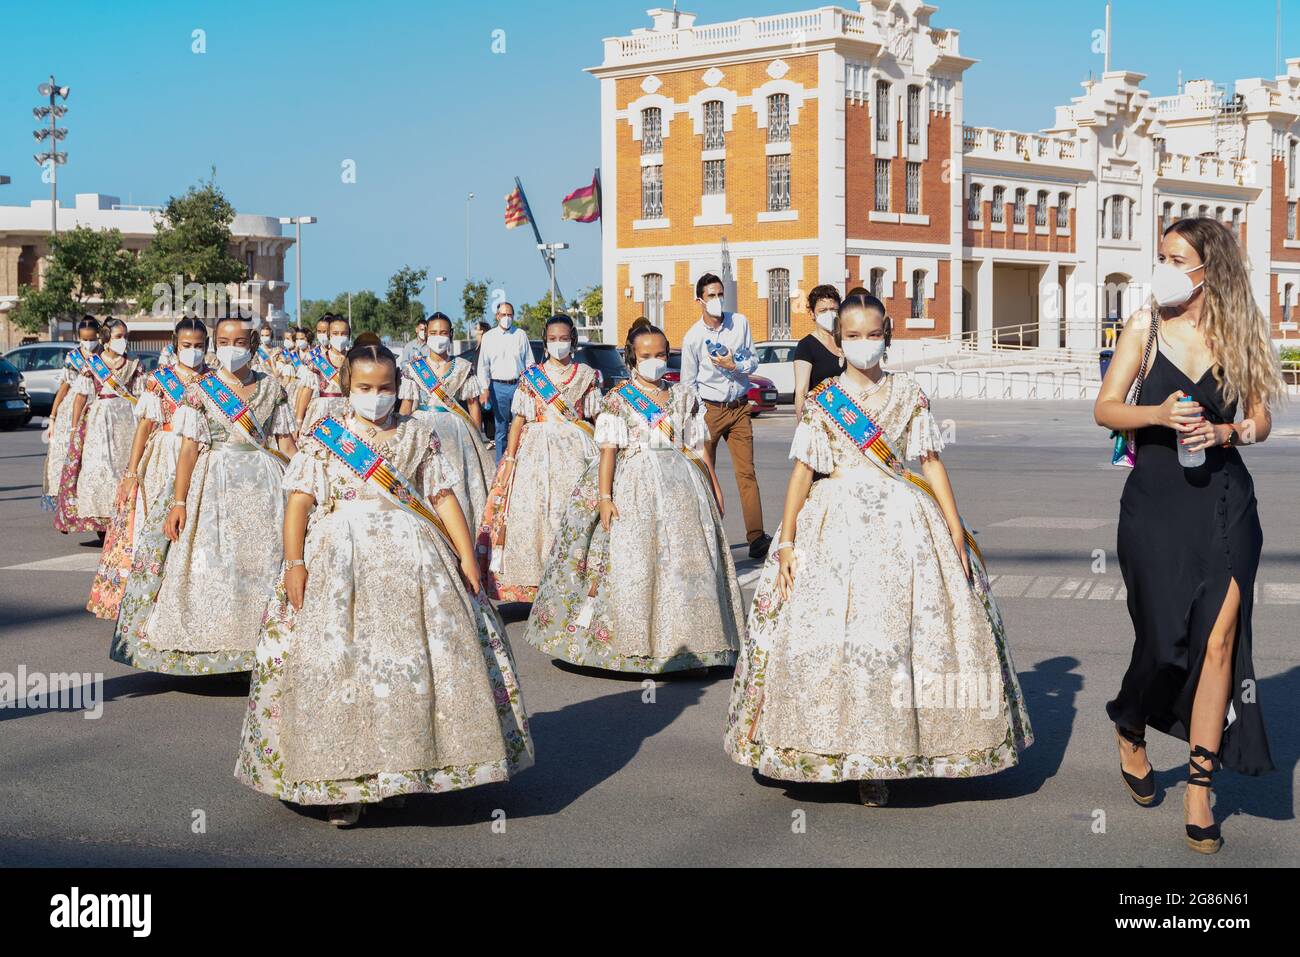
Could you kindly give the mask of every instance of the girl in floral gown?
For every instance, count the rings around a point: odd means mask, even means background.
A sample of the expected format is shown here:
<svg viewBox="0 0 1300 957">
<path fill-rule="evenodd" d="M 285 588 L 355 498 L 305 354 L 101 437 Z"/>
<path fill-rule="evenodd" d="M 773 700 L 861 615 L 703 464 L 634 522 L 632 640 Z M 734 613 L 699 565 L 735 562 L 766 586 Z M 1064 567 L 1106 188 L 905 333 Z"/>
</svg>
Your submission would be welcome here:
<svg viewBox="0 0 1300 957">
<path fill-rule="evenodd" d="M 280 571 L 284 498 L 280 487 L 285 464 L 294 452 L 294 425 L 283 388 L 272 379 L 249 368 L 257 337 L 241 319 L 218 321 L 213 333 L 219 367 L 188 388 L 171 421 L 172 430 L 183 438 L 172 492 L 157 507 L 162 517 L 162 540 L 153 531 L 153 508 L 136 548 L 135 560 L 118 621 L 114 656 L 138 669 L 179 675 L 250 671 L 262 617 Z"/>
<path fill-rule="evenodd" d="M 79 320 L 77 328 L 78 348 L 67 354 L 59 387 L 52 405 L 49 423 L 43 438 L 48 443 L 44 474 L 42 508 L 50 512 L 56 512 L 63 469 L 67 458 L 72 432 L 72 402 L 67 398 L 71 393 L 71 388 L 85 368 L 89 355 L 99 350 L 101 328 L 97 319 L 88 315 Z"/>
<path fill-rule="evenodd" d="M 680 384 L 667 388 L 660 378 L 666 370 L 669 346 L 664 332 L 640 319 L 627 334 L 627 364 L 636 370 L 635 379 L 608 394 L 595 428 L 601 457 L 590 465 L 570 498 L 531 613 L 525 638 L 538 649 L 575 664 L 617 671 L 659 673 L 733 664 L 744 633 L 742 599 L 721 519 L 721 492 L 706 447 L 708 433 L 698 396 Z"/>
<path fill-rule="evenodd" d="M 138 360 L 127 358 L 127 326 L 121 319 L 111 319 L 104 324 L 102 331 L 108 335 L 107 348 L 103 354 L 96 352 L 87 357 L 87 369 L 72 383 L 73 403 L 69 449 L 62 473 L 55 527 L 62 532 L 93 530 L 103 535 L 114 512 L 117 488 L 128 463 L 135 426 L 133 407 L 143 382 Z"/>
<path fill-rule="evenodd" d="M 400 378 L 395 356 L 380 344 L 358 344 L 349 352 L 342 381 L 349 398 L 339 415 L 308 423 L 283 482 L 290 497 L 284 522 L 285 573 L 261 633 L 235 777 L 250 787 L 292 803 L 330 806 L 328 821 L 341 827 L 356 823 L 363 805 L 410 794 L 441 792 L 505 780 L 532 763 L 532 744 L 504 625 L 483 595 L 470 531 L 453 491 L 436 432 L 423 420 L 393 414 Z M 386 463 L 367 480 L 364 457 L 377 455 Z"/>
<path fill-rule="evenodd" d="M 457 496 L 465 516 L 475 530 L 482 518 L 493 470 L 493 460 L 481 437 L 480 386 L 472 365 L 464 359 L 449 357 L 452 329 L 450 320 L 438 314 L 426 324 L 427 358 L 416 356 L 404 371 L 400 393 L 402 415 L 413 415 L 432 426 L 438 434 L 447 468 L 456 479 Z"/>
<path fill-rule="evenodd" d="M 572 351 L 576 337 L 571 318 L 559 314 L 548 321 L 545 332 L 548 360 L 525 370 L 514 396 L 507 449 L 498 467 L 478 534 L 478 551 L 488 596 L 501 601 L 531 601 L 541 579 L 543 566 L 575 485 L 597 453 L 591 422 L 600 411 L 601 397 L 594 368 L 573 361 Z"/>
<path fill-rule="evenodd" d="M 152 504 L 166 497 L 172 489 L 182 438 L 171 429 L 170 420 L 186 388 L 202 378 L 208 335 L 202 320 L 186 317 L 176 325 L 171 346 L 175 362 L 143 377 L 144 384 L 134 411 L 138 423 L 126 472 L 119 483 L 112 520 L 106 534 L 100 565 L 91 588 L 87 609 L 98 617 L 109 620 L 116 619 L 133 561 L 134 548 Z M 163 515 L 154 516 L 157 533 L 161 533 Z"/>
<path fill-rule="evenodd" d="M 351 344 L 350 325 L 345 318 L 335 316 L 330 319 L 328 330 L 328 346 L 313 351 L 303 363 L 299 375 L 300 389 L 295 400 L 296 419 L 302 426 L 342 409 L 346 404 L 341 386 L 339 373 Z"/>
<path fill-rule="evenodd" d="M 890 337 L 883 305 L 874 296 L 849 296 L 833 332 L 849 367 L 810 393 L 790 451 L 796 462 L 788 487 L 781 532 L 761 574 L 750 614 L 748 634 L 735 675 L 724 747 L 734 760 L 768 777 L 796 781 L 857 781 L 863 804 L 885 804 L 887 779 L 985 775 L 1012 767 L 1033 738 L 997 607 L 989 591 L 982 560 L 962 524 L 939 452 L 944 447 L 924 395 L 911 377 L 883 372 L 878 364 Z M 905 470 L 902 457 L 921 460 L 921 475 Z M 813 484 L 814 472 L 829 476 Z"/>
</svg>

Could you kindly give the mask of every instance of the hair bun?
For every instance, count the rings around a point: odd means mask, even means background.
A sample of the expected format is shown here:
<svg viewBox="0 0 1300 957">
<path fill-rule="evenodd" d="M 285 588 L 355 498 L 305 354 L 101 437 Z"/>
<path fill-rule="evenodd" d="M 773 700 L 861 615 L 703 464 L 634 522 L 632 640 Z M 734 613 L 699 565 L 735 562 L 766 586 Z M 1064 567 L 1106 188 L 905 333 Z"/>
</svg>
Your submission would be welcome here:
<svg viewBox="0 0 1300 957">
<path fill-rule="evenodd" d="M 651 324 L 650 320 L 645 316 L 641 316 L 634 321 L 629 328 L 629 336 L 633 333 L 650 326 Z"/>
<path fill-rule="evenodd" d="M 375 333 L 371 331 L 366 331 L 357 336 L 354 343 L 355 346 L 364 346 L 371 345 L 383 347 L 382 339 Z"/>
</svg>

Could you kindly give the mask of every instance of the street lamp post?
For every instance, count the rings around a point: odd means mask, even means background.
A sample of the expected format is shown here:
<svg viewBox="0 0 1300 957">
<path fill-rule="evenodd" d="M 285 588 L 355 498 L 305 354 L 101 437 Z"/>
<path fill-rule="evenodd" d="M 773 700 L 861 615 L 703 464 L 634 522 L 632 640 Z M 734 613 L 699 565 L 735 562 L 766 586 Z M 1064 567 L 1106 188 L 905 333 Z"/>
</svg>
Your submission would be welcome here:
<svg viewBox="0 0 1300 957">
<path fill-rule="evenodd" d="M 441 276 L 435 276 L 433 280 L 435 301 L 435 312 L 440 311 L 439 302 L 439 285 L 446 281 L 447 277 Z"/>
<path fill-rule="evenodd" d="M 296 307 L 295 320 L 298 325 L 302 325 L 301 305 L 302 295 L 301 272 L 301 224 L 315 224 L 318 220 L 313 216 L 292 216 L 290 217 L 280 217 L 279 222 L 283 225 L 295 225 L 295 273 Z"/>
<path fill-rule="evenodd" d="M 556 252 L 569 248 L 569 243 L 539 243 L 538 247 L 542 252 L 547 261 L 550 272 L 550 296 L 551 314 L 556 315 Z"/>
<path fill-rule="evenodd" d="M 466 231 L 465 236 L 466 274 L 466 283 L 468 284 L 471 278 L 470 265 L 470 232 L 469 203 L 474 199 L 475 195 L 473 192 L 469 192 L 466 199 L 465 216 L 465 227 Z"/>
<path fill-rule="evenodd" d="M 42 121 L 48 119 L 50 125 L 33 131 L 34 137 L 39 144 L 49 140 L 49 151 L 33 155 L 39 166 L 49 165 L 51 176 L 51 197 L 52 235 L 57 235 L 57 167 L 67 162 L 68 154 L 58 150 L 59 142 L 67 136 L 67 129 L 58 127 L 57 121 L 67 113 L 67 107 L 57 103 L 58 98 L 66 101 L 71 89 L 66 86 L 59 86 L 52 74 L 48 82 L 38 85 L 38 93 L 48 98 L 49 104 L 32 108 L 35 118 Z"/>
</svg>

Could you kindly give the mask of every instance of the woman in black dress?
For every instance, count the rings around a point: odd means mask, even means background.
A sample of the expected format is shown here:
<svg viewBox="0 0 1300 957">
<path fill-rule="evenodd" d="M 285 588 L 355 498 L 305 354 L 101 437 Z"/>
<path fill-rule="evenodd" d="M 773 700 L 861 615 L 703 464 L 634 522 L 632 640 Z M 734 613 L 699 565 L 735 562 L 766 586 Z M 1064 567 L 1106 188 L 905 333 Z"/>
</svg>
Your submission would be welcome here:
<svg viewBox="0 0 1300 957">
<path fill-rule="evenodd" d="M 808 307 L 816 323 L 813 333 L 804 336 L 797 345 L 794 353 L 795 405 L 794 409 L 796 423 L 801 419 L 805 397 L 814 388 L 826 379 L 839 375 L 843 370 L 840 351 L 831 332 L 842 301 L 838 291 L 833 285 L 818 285 L 808 295 Z"/>
<path fill-rule="evenodd" d="M 1251 662 L 1251 604 L 1262 542 L 1252 479 L 1236 447 L 1266 440 L 1271 427 L 1270 405 L 1284 393 L 1277 356 L 1267 336 L 1268 326 L 1253 299 L 1241 252 L 1232 233 L 1216 220 L 1178 220 L 1164 232 L 1152 284 L 1155 308 L 1137 313 L 1126 325 L 1095 405 L 1096 422 L 1105 427 L 1136 432 L 1136 463 L 1122 494 L 1117 549 L 1136 638 L 1131 661 L 1116 698 L 1106 708 L 1116 726 L 1124 784 L 1142 806 L 1155 803 L 1155 777 L 1146 756 L 1144 734 L 1147 725 L 1189 742 L 1189 784 L 1184 797 L 1186 841 L 1193 850 L 1213 854 L 1223 844 L 1210 805 L 1211 776 L 1221 765 L 1251 776 L 1273 770 Z M 1178 445 L 1206 453 L 1203 465 L 1184 468 L 1178 459 Z M 1136 405 L 1125 401 L 1141 367 L 1146 370 Z M 1234 422 L 1239 405 L 1244 419 Z"/>
</svg>

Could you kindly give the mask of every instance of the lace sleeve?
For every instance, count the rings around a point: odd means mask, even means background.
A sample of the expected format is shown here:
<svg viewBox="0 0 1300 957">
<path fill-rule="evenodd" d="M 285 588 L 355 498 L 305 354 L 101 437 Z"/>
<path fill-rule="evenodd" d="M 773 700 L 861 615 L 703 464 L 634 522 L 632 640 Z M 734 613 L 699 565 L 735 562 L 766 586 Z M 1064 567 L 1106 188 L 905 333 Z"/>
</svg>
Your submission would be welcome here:
<svg viewBox="0 0 1300 957">
<path fill-rule="evenodd" d="M 816 419 L 812 409 L 807 409 L 795 430 L 789 455 L 790 459 L 799 460 L 819 474 L 829 474 L 834 471 L 834 454 L 829 437 Z"/>
<path fill-rule="evenodd" d="M 72 382 L 70 391 L 77 394 L 89 397 L 94 396 L 97 392 L 93 377 L 88 373 L 84 373 L 77 376 L 77 378 Z"/>
<path fill-rule="evenodd" d="M 601 411 L 596 419 L 595 426 L 595 443 L 601 447 L 609 447 L 626 448 L 630 441 L 626 422 L 617 412 Z"/>
<path fill-rule="evenodd" d="M 929 405 L 928 397 L 918 387 L 915 407 L 909 424 L 904 455 L 908 460 L 918 460 L 928 455 L 940 453 L 944 447 L 944 443 Z"/>
<path fill-rule="evenodd" d="M 158 391 L 153 388 L 146 387 L 142 392 L 134 409 L 135 418 L 162 424 L 164 420 L 161 397 Z"/>
<path fill-rule="evenodd" d="M 420 391 L 414 380 L 410 377 L 402 374 L 398 394 L 399 401 L 405 401 L 418 402 L 420 397 Z"/>
<path fill-rule="evenodd" d="M 516 388 L 511 408 L 512 415 L 518 415 L 530 422 L 535 418 L 536 412 L 535 401 L 530 393 L 523 386 Z"/>
<path fill-rule="evenodd" d="M 191 439 L 205 447 L 211 445 L 211 438 L 209 426 L 204 412 L 187 401 L 178 407 L 172 418 L 172 430 L 183 437 Z"/>
<path fill-rule="evenodd" d="M 293 436 L 297 431 L 297 425 L 286 395 L 282 394 L 277 400 L 271 419 L 266 431 L 269 436 Z"/>
<path fill-rule="evenodd" d="M 298 451 L 291 460 L 282 478 L 281 486 L 285 493 L 300 492 L 311 495 L 318 504 L 327 502 L 330 496 L 328 472 L 325 459 L 327 453 L 317 444 L 313 442 Z"/>
</svg>

